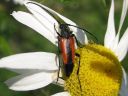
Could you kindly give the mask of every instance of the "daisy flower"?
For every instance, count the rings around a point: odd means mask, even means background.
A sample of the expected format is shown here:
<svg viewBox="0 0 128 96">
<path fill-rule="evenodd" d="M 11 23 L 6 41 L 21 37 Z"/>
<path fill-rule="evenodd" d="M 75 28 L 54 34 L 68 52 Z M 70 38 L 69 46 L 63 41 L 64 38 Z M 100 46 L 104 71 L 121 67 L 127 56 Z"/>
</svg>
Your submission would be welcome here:
<svg viewBox="0 0 128 96">
<path fill-rule="evenodd" d="M 128 46 L 128 30 L 127 28 L 123 35 L 119 40 L 120 35 L 120 31 L 127 13 L 128 5 L 128 0 L 124 0 L 123 3 L 122 13 L 119 27 L 118 32 L 116 35 L 114 20 L 114 0 L 112 0 L 111 3 L 108 19 L 108 24 L 107 29 L 104 40 L 104 46 L 99 44 L 89 43 L 86 34 L 82 31 L 74 27 L 69 27 L 73 32 L 73 33 L 81 44 L 84 44 L 84 46 L 80 48 L 78 47 L 75 52 L 81 56 L 79 57 L 75 57 L 75 61 L 73 71 L 69 77 L 69 78 L 64 79 L 65 81 L 61 79 L 57 82 L 60 86 L 62 84 L 66 91 L 62 92 L 52 95 L 53 96 L 105 96 L 128 96 L 127 87 L 128 86 L 127 81 L 127 75 L 122 65 L 121 66 L 121 62 L 127 54 Z M 41 52 L 32 52 L 30 53 L 23 53 L 10 56 L 0 59 L 0 68 L 5 68 L 15 72 L 19 73 L 20 75 L 10 79 L 5 82 L 9 87 L 10 89 L 18 91 L 26 91 L 33 90 L 47 86 L 51 83 L 55 83 L 58 77 L 58 73 L 59 67 L 58 69 L 59 62 L 58 58 L 55 53 Z M 50 13 L 54 14 L 66 22 L 67 24 L 76 25 L 75 23 L 63 16 L 49 8 L 43 5 L 36 2 L 26 0 L 28 1 L 24 1 L 24 5 L 29 9 L 30 13 L 20 11 L 12 13 L 12 16 L 18 21 L 22 23 L 31 28 L 46 38 L 58 47 L 57 42 L 57 35 L 53 26 L 56 25 L 56 30 L 57 28 L 59 32 L 59 25 L 57 21 L 47 12 L 43 9 L 47 9 Z M 77 73 L 79 67 L 79 75 Z M 59 78 L 63 75 L 59 74 Z"/>
</svg>

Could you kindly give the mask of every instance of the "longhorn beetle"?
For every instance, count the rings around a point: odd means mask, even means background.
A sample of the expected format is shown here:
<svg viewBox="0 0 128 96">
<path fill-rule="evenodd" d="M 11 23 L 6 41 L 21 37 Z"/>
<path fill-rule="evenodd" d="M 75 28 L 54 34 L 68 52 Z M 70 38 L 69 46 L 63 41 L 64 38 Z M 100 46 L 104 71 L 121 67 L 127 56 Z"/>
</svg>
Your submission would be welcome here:
<svg viewBox="0 0 128 96">
<path fill-rule="evenodd" d="M 75 50 L 75 37 L 73 33 L 72 35 L 72 31 L 70 31 L 69 27 L 65 24 L 60 24 L 59 28 L 61 29 L 60 35 L 56 30 L 56 32 L 58 35 L 58 46 L 62 55 L 63 65 L 64 63 L 64 65 L 65 74 L 68 78 L 72 72 L 74 64 Z"/>
<path fill-rule="evenodd" d="M 69 77 L 73 70 L 74 64 L 74 60 L 75 56 L 81 57 L 78 55 L 80 54 L 76 54 L 75 51 L 75 41 L 80 48 L 79 42 L 78 44 L 78 41 L 73 33 L 70 29 L 69 26 L 77 27 L 78 28 L 85 31 L 95 37 L 96 41 L 98 39 L 92 34 L 86 30 L 77 26 L 76 26 L 69 24 L 60 24 L 59 27 L 61 29 L 59 34 L 59 32 L 57 32 L 56 28 L 55 30 L 58 35 L 58 45 L 60 52 L 62 55 L 63 64 L 65 73 L 66 76 Z M 79 68 L 77 73 L 78 74 L 79 72 Z M 54 23 L 54 27 L 55 29 L 55 25 Z"/>
</svg>

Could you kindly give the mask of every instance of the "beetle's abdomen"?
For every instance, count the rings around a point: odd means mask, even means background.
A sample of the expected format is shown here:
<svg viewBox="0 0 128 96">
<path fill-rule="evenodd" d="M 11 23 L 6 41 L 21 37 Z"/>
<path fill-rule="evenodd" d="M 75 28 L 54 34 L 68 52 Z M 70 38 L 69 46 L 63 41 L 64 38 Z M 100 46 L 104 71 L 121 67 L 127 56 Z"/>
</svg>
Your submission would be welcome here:
<svg viewBox="0 0 128 96">
<path fill-rule="evenodd" d="M 72 37 L 66 38 L 61 37 L 57 38 L 59 39 L 59 47 L 62 55 L 62 59 L 64 64 L 66 75 L 67 76 L 69 76 L 73 69 L 74 64 L 73 66 L 74 62 L 75 52 L 75 39 L 72 35 Z"/>
<path fill-rule="evenodd" d="M 60 42 L 59 46 L 61 51 L 63 62 L 65 64 L 72 63 L 70 62 L 74 63 L 75 49 L 75 42 L 74 37 L 69 37 L 68 39 L 66 38 L 61 38 L 63 37 L 59 38 L 59 42 Z"/>
</svg>

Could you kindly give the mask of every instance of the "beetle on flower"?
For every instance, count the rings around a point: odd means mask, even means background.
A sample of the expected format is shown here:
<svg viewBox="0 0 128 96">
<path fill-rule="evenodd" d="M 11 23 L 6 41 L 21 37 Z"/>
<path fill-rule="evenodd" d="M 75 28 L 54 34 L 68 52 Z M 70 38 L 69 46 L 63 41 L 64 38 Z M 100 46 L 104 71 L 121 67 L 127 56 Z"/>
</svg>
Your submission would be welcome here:
<svg viewBox="0 0 128 96">
<path fill-rule="evenodd" d="M 128 86 L 127 81 L 127 75 L 122 65 L 121 66 L 121 61 L 123 60 L 127 53 L 128 47 L 128 30 L 127 28 L 120 40 L 119 38 L 121 28 L 125 19 L 128 7 L 128 0 L 124 0 L 123 3 L 122 13 L 120 21 L 120 23 L 117 35 L 116 34 L 114 20 L 114 0 L 112 0 L 110 9 L 109 13 L 107 30 L 105 35 L 104 42 L 104 46 L 97 44 L 93 43 L 93 44 L 88 43 L 88 40 L 86 34 L 82 31 L 74 27 L 69 27 L 80 43 L 85 45 L 81 48 L 77 48 L 75 52 L 80 55 L 80 58 L 76 57 L 75 56 L 75 61 L 73 71 L 69 77 L 69 78 L 62 82 L 58 81 L 58 83 L 60 83 L 64 84 L 64 88 L 66 91 L 64 92 L 58 93 L 52 96 L 109 96 L 128 96 L 127 87 Z M 20 75 L 6 81 L 5 83 L 9 86 L 10 89 L 18 91 L 24 91 L 33 90 L 47 86 L 48 84 L 56 82 L 56 81 L 58 77 L 58 58 L 55 53 L 37 52 L 33 52 L 29 53 L 26 53 L 18 54 L 6 57 L 0 59 L 0 68 L 5 68 L 18 73 L 22 75 Z M 46 9 L 53 14 L 57 15 L 59 17 L 67 23 L 67 24 L 76 25 L 75 23 L 63 16 L 49 8 L 36 2 L 27 0 L 23 2 L 25 3 L 24 4 L 28 9 L 31 13 L 22 12 L 22 11 L 14 12 L 13 11 L 12 16 L 18 21 L 22 23 L 31 28 L 42 35 L 50 41 L 57 46 L 57 35 L 55 31 L 54 25 L 56 25 L 55 27 L 59 30 L 58 24 L 56 20 L 47 12 L 43 9 Z M 77 79 L 77 70 L 79 66 L 79 80 Z M 80 66 L 77 65 L 80 60 Z M 79 81 L 80 80 L 81 84 L 81 89 L 80 86 Z"/>
</svg>

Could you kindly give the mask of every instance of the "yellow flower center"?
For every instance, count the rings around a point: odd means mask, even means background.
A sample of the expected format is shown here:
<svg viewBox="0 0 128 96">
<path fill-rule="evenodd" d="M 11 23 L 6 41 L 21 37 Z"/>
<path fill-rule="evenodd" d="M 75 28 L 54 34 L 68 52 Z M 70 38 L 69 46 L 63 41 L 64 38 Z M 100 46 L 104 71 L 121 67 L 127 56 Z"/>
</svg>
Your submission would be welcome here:
<svg viewBox="0 0 128 96">
<path fill-rule="evenodd" d="M 81 48 L 78 48 L 75 52 L 81 56 L 76 56 L 75 61 L 75 65 L 72 73 L 68 79 L 66 81 L 65 86 L 65 90 L 69 91 L 71 95 L 72 96 L 118 96 L 118 95 L 120 88 L 122 77 L 122 72 L 121 65 L 117 58 L 112 51 L 108 49 L 101 45 L 93 44 L 88 44 Z"/>
</svg>

